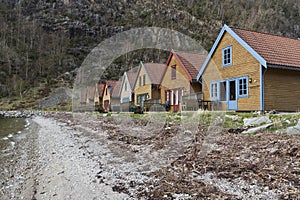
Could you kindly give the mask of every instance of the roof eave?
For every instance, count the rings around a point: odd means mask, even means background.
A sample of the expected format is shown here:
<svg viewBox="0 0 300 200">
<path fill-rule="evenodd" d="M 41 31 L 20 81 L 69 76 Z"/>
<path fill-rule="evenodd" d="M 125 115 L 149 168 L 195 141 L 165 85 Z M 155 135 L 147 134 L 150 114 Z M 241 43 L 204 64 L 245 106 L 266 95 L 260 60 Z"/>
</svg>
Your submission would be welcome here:
<svg viewBox="0 0 300 200">
<path fill-rule="evenodd" d="M 267 67 L 267 63 L 265 59 L 262 57 L 251 47 L 241 38 L 228 26 L 225 24 L 221 30 L 209 53 L 197 76 L 197 80 L 199 80 L 207 66 L 211 58 L 217 47 L 225 32 L 226 31 L 235 39 L 254 57 L 260 62 L 260 64 L 266 68 Z"/>
<path fill-rule="evenodd" d="M 284 69 L 293 70 L 300 71 L 300 67 L 292 66 L 288 66 L 276 64 L 273 64 L 267 63 L 267 65 L 269 68 Z"/>
</svg>

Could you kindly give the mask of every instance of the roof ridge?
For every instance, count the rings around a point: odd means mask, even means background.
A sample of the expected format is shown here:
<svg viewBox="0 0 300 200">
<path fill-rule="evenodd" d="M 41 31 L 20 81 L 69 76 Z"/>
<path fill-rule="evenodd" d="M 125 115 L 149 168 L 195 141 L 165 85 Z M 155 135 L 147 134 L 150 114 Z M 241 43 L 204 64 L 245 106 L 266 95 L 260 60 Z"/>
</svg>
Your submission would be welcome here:
<svg viewBox="0 0 300 200">
<path fill-rule="evenodd" d="M 277 35 L 273 33 L 268 33 L 262 32 L 251 30 L 241 28 L 231 27 L 229 27 L 233 30 L 238 30 L 251 32 L 256 33 L 267 35 L 278 37 L 284 38 L 286 39 L 290 39 L 298 41 L 300 41 L 298 38 L 294 38 L 280 35 Z"/>
<path fill-rule="evenodd" d="M 176 53 L 184 53 L 197 54 L 208 54 L 206 52 L 196 51 L 182 51 L 172 50 Z"/>
</svg>

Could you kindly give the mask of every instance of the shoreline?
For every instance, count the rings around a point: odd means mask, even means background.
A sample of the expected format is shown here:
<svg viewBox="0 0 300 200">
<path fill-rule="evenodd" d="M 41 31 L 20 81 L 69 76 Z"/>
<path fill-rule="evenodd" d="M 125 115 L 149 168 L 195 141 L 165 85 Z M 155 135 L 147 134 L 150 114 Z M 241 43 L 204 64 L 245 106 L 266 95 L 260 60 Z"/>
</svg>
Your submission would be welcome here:
<svg viewBox="0 0 300 200">
<path fill-rule="evenodd" d="M 208 137 L 206 127 L 198 127 L 202 129 L 193 135 L 191 131 L 183 131 L 179 124 L 173 123 L 161 129 L 154 127 L 148 127 L 140 121 L 135 121 L 127 119 L 118 119 L 111 117 L 102 117 L 83 114 L 73 115 L 69 113 L 48 113 L 43 116 L 34 116 L 30 121 L 31 125 L 27 136 L 18 151 L 28 152 L 22 156 L 16 155 L 17 160 L 12 162 L 16 164 L 18 170 L 11 178 L 9 175 L 8 185 L 12 185 L 19 181 L 16 187 L 7 189 L 6 194 L 10 195 L 5 200 L 13 197 L 19 199 L 132 199 L 162 199 L 179 198 L 184 199 L 227 198 L 231 199 L 274 198 L 297 198 L 300 190 L 297 177 L 300 154 L 299 149 L 300 139 L 299 135 L 291 135 L 265 131 L 256 135 L 240 134 L 233 134 L 225 131 L 217 135 L 214 139 Z M 210 146 L 210 151 L 201 157 L 201 148 L 203 144 Z"/>
<path fill-rule="evenodd" d="M 35 165 L 36 151 L 35 153 L 36 145 L 36 141 L 38 134 L 39 126 L 30 119 L 26 119 L 27 123 L 23 130 L 14 137 L 15 144 L 9 155 L 3 157 L 2 171 L 1 178 L 2 176 L 2 186 L 0 189 L 0 194 L 2 194 L 4 200 L 9 199 L 18 198 L 23 199 L 20 197 L 24 196 L 23 200 L 24 199 L 32 199 L 32 191 L 24 190 L 24 189 L 33 175 L 33 170 L 35 169 Z M 28 191 L 25 193 L 23 192 Z M 30 123 L 30 125 L 27 124 Z"/>
</svg>

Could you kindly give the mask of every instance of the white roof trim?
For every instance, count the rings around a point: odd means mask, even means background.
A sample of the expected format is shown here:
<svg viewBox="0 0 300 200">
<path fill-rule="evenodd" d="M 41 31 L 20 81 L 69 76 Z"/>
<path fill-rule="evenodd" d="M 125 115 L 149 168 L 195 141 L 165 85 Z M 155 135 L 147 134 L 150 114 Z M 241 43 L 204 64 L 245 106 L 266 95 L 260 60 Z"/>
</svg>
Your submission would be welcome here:
<svg viewBox="0 0 300 200">
<path fill-rule="evenodd" d="M 222 38 L 225 31 L 227 32 L 237 41 L 254 57 L 260 62 L 260 64 L 266 68 L 267 67 L 267 63 L 263 57 L 262 57 L 251 47 L 242 39 L 228 26 L 225 24 L 221 30 L 209 53 L 197 76 L 197 81 L 199 81 L 199 80 L 207 66 L 220 41 Z"/>
</svg>

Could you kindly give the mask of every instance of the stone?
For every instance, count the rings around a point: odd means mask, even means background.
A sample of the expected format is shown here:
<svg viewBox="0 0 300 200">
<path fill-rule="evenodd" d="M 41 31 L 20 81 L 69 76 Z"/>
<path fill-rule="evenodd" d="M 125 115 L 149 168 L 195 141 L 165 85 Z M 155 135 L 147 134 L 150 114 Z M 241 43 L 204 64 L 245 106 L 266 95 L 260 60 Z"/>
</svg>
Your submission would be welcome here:
<svg viewBox="0 0 300 200">
<path fill-rule="evenodd" d="M 288 127 L 287 129 L 287 133 L 290 134 L 300 134 L 300 120 L 299 118 L 298 124 L 296 126 Z"/>
<path fill-rule="evenodd" d="M 267 128 L 273 125 L 273 123 L 270 123 L 260 126 L 248 129 L 248 130 L 241 132 L 243 133 L 250 134 L 251 133 L 255 133 L 259 131 Z"/>
<path fill-rule="evenodd" d="M 273 122 L 269 119 L 269 116 L 260 116 L 262 117 L 248 118 L 247 118 L 243 120 L 244 122 L 244 126 L 252 126 L 259 125 L 263 123 L 269 123 Z"/>
<path fill-rule="evenodd" d="M 237 121 L 241 118 L 239 116 L 235 115 L 225 115 L 225 117 L 226 117 L 233 120 L 233 121 Z"/>
</svg>

